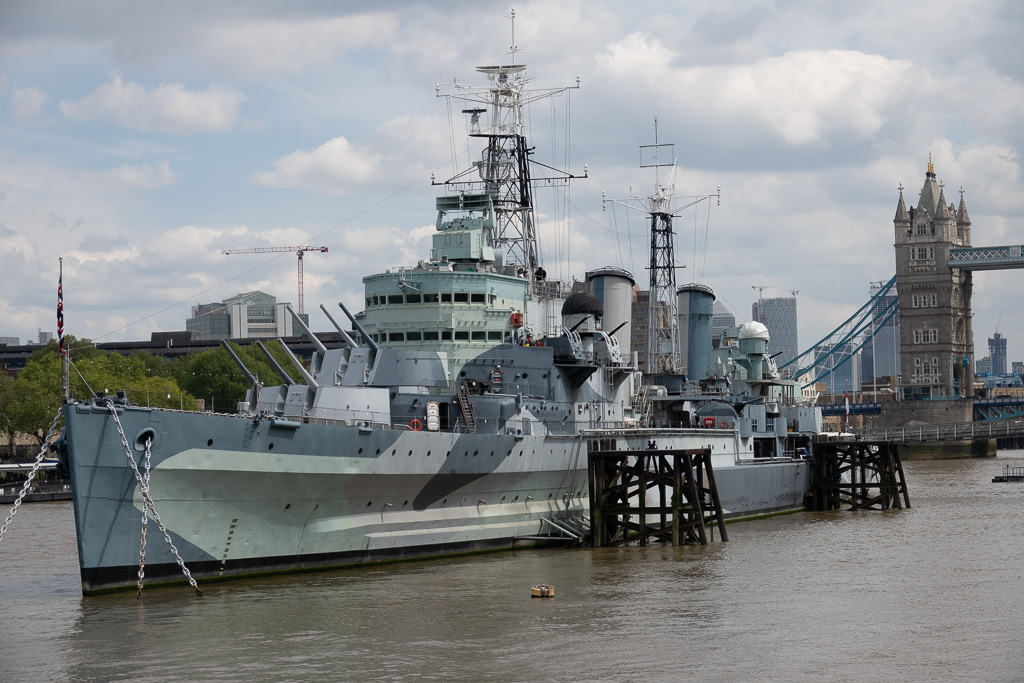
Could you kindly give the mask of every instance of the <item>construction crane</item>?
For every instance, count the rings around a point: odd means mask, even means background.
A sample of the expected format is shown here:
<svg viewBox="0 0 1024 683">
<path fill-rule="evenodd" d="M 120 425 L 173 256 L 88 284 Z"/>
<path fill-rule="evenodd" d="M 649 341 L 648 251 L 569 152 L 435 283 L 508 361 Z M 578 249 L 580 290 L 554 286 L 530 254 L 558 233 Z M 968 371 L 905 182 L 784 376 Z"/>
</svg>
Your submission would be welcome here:
<svg viewBox="0 0 1024 683">
<path fill-rule="evenodd" d="M 304 311 L 303 282 L 303 258 L 304 252 L 319 252 L 324 253 L 328 252 L 328 247 L 324 246 L 320 247 L 305 246 L 273 247 L 247 248 L 222 250 L 224 255 L 237 254 L 270 253 L 291 252 L 296 252 L 298 259 L 298 264 L 297 269 L 298 275 L 297 279 L 298 283 L 298 313 L 301 315 Z"/>
</svg>

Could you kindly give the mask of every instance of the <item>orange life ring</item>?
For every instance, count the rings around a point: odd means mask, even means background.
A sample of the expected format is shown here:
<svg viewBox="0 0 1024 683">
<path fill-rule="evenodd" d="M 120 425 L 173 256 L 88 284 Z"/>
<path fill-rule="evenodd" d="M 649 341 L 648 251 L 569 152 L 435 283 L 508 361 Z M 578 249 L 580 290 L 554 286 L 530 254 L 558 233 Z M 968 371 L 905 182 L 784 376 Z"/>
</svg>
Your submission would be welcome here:
<svg viewBox="0 0 1024 683">
<path fill-rule="evenodd" d="M 410 421 L 409 425 L 411 430 L 416 431 L 420 431 L 422 428 L 422 424 L 420 420 L 415 418 Z"/>
</svg>

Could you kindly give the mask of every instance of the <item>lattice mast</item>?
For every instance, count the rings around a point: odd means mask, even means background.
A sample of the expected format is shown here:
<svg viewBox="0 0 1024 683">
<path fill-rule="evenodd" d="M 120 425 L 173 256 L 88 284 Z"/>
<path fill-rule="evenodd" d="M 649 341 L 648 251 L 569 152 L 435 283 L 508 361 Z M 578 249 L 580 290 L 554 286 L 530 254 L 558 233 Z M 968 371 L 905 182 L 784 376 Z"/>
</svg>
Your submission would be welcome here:
<svg viewBox="0 0 1024 683">
<path fill-rule="evenodd" d="M 655 140 L 654 145 L 640 145 L 641 168 L 654 168 L 655 178 L 653 192 L 645 197 L 633 196 L 632 201 L 608 200 L 633 209 L 643 210 L 648 214 L 650 222 L 649 303 L 647 372 L 679 374 L 682 370 L 678 320 L 676 269 L 684 267 L 675 263 L 673 219 L 682 211 L 714 196 L 720 205 L 720 187 L 715 194 L 692 197 L 684 205 L 673 207 L 675 200 L 674 171 L 675 163 L 673 143 L 659 143 L 658 132 L 658 120 L 654 118 Z M 674 167 L 668 185 L 661 184 L 659 168 Z M 665 152 L 672 162 L 661 162 Z"/>
<path fill-rule="evenodd" d="M 534 282 L 545 277 L 538 253 L 535 209 L 532 188 L 534 182 L 544 182 L 549 185 L 567 184 L 573 179 L 588 175 L 578 176 L 551 168 L 531 159 L 533 149 L 527 145 L 523 106 L 579 87 L 579 77 L 574 86 L 548 89 L 527 89 L 526 65 L 515 63 L 519 48 L 515 45 L 514 30 L 515 11 L 511 10 L 512 44 L 508 53 L 513 64 L 480 66 L 475 70 L 486 75 L 490 83 L 486 88 L 456 83 L 449 85 L 453 92 L 443 92 L 440 83 L 436 88 L 436 95 L 464 105 L 462 112 L 470 116 L 469 137 L 483 141 L 481 159 L 472 162 L 472 168 L 463 170 L 447 180 L 432 183 L 466 191 L 482 191 L 491 197 L 495 211 L 492 243 L 497 253 L 504 254 L 504 264 L 530 280 L 532 293 Z M 531 165 L 541 165 L 541 175 L 535 177 L 531 172 Z M 471 179 L 475 172 L 480 180 Z"/>
<path fill-rule="evenodd" d="M 320 247 L 304 246 L 274 247 L 247 248 L 224 250 L 220 253 L 227 255 L 234 254 L 268 253 L 295 252 L 297 256 L 298 312 L 301 316 L 304 312 L 303 252 L 312 251 L 324 253 L 328 252 L 328 247 L 324 246 Z"/>
</svg>

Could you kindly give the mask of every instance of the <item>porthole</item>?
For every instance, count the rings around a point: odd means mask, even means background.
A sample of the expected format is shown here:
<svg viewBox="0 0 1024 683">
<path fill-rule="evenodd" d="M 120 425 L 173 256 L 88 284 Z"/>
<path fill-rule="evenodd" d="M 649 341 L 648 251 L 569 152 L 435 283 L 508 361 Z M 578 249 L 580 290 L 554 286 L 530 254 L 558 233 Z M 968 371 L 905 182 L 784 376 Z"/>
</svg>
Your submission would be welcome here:
<svg viewBox="0 0 1024 683">
<path fill-rule="evenodd" d="M 397 451 L 397 449 L 393 449 L 391 454 L 392 456 L 396 455 Z"/>
<path fill-rule="evenodd" d="M 272 442 L 268 444 L 268 450 L 273 450 L 274 446 L 274 445 Z"/>
<path fill-rule="evenodd" d="M 491 451 L 490 453 L 490 457 L 493 457 L 494 455 L 494 451 Z"/>
<path fill-rule="evenodd" d="M 408 455 L 410 458 L 413 454 L 413 451 L 411 450 L 409 450 Z"/>
<path fill-rule="evenodd" d="M 208 439 L 207 444 L 208 446 L 212 446 L 213 444 L 213 439 Z"/>
<path fill-rule="evenodd" d="M 513 499 L 514 500 L 511 502 L 516 502 L 518 500 L 519 496 L 517 494 Z"/>
<path fill-rule="evenodd" d="M 474 450 L 473 455 L 473 457 L 477 457 L 478 453 L 478 450 Z"/>
<path fill-rule="evenodd" d="M 449 457 L 450 457 L 451 453 L 450 449 L 446 454 L 446 458 Z"/>
<path fill-rule="evenodd" d="M 553 493 L 549 493 L 548 499 L 549 498 L 550 500 L 553 496 Z"/>
<path fill-rule="evenodd" d="M 372 501 L 368 501 L 366 505 L 366 507 L 371 507 L 372 503 Z"/>
<path fill-rule="evenodd" d="M 381 452 L 380 449 L 376 449 L 375 455 L 379 456 Z"/>
<path fill-rule="evenodd" d="M 358 450 L 357 454 L 360 455 L 363 453 L 363 448 L 360 447 Z"/>
<path fill-rule="evenodd" d="M 407 500 L 406 499 L 403 503 L 403 507 L 405 507 L 407 506 L 409 501 Z"/>
<path fill-rule="evenodd" d="M 432 452 L 428 450 L 426 454 L 426 457 L 430 457 L 431 453 Z"/>
<path fill-rule="evenodd" d="M 318 509 L 319 508 L 319 504 L 316 504 L 314 507 L 314 511 Z"/>
<path fill-rule="evenodd" d="M 447 502 L 447 498 L 446 498 L 442 500 L 442 505 L 446 504 Z"/>
<path fill-rule="evenodd" d="M 528 378 L 528 373 L 524 372 L 523 374 L 522 372 L 522 378 L 524 379 Z"/>
<path fill-rule="evenodd" d="M 291 505 L 290 503 L 285 505 L 284 510 L 287 511 L 290 509 Z"/>
</svg>

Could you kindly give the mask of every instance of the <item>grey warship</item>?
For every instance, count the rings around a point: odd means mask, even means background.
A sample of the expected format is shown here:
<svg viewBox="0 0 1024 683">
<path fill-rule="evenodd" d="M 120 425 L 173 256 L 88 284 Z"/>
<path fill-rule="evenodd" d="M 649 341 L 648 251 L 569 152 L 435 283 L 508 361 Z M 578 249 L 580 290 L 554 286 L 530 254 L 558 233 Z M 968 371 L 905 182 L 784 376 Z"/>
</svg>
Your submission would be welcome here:
<svg viewBox="0 0 1024 683">
<path fill-rule="evenodd" d="M 800 509 L 811 478 L 806 454 L 820 425 L 820 412 L 801 402 L 798 384 L 781 379 L 765 349 L 766 331 L 756 326 L 729 330 L 722 345 L 711 350 L 710 329 L 696 313 L 686 333 L 700 375 L 640 378 L 627 339 L 634 280 L 617 267 L 594 270 L 576 289 L 548 279 L 536 257 L 529 150 L 523 129 L 524 65 L 478 67 L 489 83 L 478 90 L 459 85 L 458 96 L 475 103 L 467 107 L 471 136 L 484 143 L 473 174 L 449 179 L 437 203 L 437 229 L 429 256 L 413 266 L 365 277 L 363 311 L 340 307 L 351 324 L 347 331 L 325 310 L 346 343 L 330 349 L 295 317 L 316 348 L 308 369 L 293 357 L 295 377 L 280 369 L 281 384 L 266 387 L 255 380 L 236 415 L 143 408 L 118 395 L 66 403 L 60 457 L 71 473 L 83 593 L 134 588 L 138 579 L 144 499 L 149 495 L 175 547 L 151 541 L 145 556 L 145 579 L 150 584 L 181 581 L 179 558 L 197 580 L 335 567 L 535 545 L 554 528 L 585 529 L 589 504 L 586 457 L 590 449 L 710 448 L 722 505 L 729 518 Z M 694 296 L 693 307 L 710 306 L 706 297 Z M 568 173 L 547 181 L 569 181 Z"/>
</svg>

